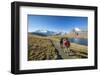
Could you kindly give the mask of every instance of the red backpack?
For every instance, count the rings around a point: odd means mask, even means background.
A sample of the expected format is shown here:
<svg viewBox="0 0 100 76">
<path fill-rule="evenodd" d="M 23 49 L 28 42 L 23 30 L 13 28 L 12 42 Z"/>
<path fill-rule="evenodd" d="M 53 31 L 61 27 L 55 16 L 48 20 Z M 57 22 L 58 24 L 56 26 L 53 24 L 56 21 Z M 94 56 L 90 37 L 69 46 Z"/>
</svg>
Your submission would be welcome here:
<svg viewBox="0 0 100 76">
<path fill-rule="evenodd" d="M 67 47 L 70 47 L 70 43 L 71 42 L 67 41 L 65 43 L 64 41 L 64 45 Z"/>
</svg>

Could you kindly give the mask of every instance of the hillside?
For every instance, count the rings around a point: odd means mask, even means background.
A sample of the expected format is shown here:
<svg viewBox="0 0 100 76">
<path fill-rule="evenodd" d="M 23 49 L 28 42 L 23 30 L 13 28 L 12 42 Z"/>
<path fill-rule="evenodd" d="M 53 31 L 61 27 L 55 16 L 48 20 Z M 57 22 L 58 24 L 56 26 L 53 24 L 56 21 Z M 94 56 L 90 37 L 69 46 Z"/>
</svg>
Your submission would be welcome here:
<svg viewBox="0 0 100 76">
<path fill-rule="evenodd" d="M 47 39 L 42 37 L 38 37 L 30 35 L 29 34 L 28 43 L 28 60 L 47 60 L 58 59 L 60 57 L 57 50 L 56 49 L 53 45 L 50 39 Z"/>
<path fill-rule="evenodd" d="M 41 36 L 30 34 L 28 36 L 28 58 L 29 62 L 31 60 L 50 60 L 65 59 L 74 59 L 87 58 L 88 57 L 88 53 L 87 46 L 82 45 L 74 43 L 71 43 L 70 52 L 69 53 L 73 54 L 71 55 L 67 55 L 67 52 L 66 54 L 60 46 L 60 40 L 61 36 L 46 36 L 48 37 Z"/>
</svg>

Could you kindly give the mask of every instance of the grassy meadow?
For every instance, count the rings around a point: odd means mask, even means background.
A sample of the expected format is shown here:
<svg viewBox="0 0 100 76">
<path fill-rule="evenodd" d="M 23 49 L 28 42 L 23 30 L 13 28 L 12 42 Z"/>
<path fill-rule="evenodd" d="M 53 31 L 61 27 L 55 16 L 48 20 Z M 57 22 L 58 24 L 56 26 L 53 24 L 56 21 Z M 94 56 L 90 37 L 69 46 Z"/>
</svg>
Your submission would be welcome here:
<svg viewBox="0 0 100 76">
<path fill-rule="evenodd" d="M 46 36 L 48 37 L 42 36 L 44 37 L 41 36 L 29 34 L 28 37 L 28 59 L 29 61 L 34 60 L 50 60 L 63 59 L 67 59 L 65 58 L 70 59 L 74 59 L 72 58 L 77 59 L 78 58 L 79 59 L 83 58 L 87 58 L 88 51 L 87 50 L 87 46 L 82 45 L 73 43 L 71 43 L 71 47 L 70 48 L 71 52 L 75 53 L 74 54 L 73 58 L 72 56 L 64 58 L 61 57 L 64 55 L 60 54 L 60 52 L 58 51 L 64 51 L 62 50 L 58 50 L 60 49 L 60 45 L 59 44 L 61 37 L 62 36 Z M 65 35 L 64 37 L 66 37 Z M 65 55 L 66 57 L 66 54 Z"/>
<path fill-rule="evenodd" d="M 58 53 L 56 49 L 53 45 L 51 40 L 46 38 L 33 36 L 29 35 L 28 44 L 28 60 L 46 60 L 57 59 L 58 57 L 57 58 L 58 54 Z"/>
</svg>

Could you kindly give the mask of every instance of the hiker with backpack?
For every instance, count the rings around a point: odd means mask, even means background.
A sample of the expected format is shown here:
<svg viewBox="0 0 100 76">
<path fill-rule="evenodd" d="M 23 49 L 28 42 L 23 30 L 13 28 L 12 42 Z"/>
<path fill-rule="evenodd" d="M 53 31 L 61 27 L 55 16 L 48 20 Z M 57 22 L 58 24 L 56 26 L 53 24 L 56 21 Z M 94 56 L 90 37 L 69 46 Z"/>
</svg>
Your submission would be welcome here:
<svg viewBox="0 0 100 76">
<path fill-rule="evenodd" d="M 70 40 L 69 42 L 68 38 L 64 38 L 63 41 L 63 48 L 65 53 L 69 54 L 70 52 Z"/>
</svg>

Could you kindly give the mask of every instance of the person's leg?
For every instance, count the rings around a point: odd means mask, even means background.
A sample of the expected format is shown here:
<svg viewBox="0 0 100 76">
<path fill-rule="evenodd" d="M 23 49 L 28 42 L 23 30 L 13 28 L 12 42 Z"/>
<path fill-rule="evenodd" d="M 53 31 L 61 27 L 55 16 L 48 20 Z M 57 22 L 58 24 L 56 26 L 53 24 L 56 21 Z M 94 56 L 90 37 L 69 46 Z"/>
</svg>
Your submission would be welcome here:
<svg viewBox="0 0 100 76">
<path fill-rule="evenodd" d="M 73 52 L 70 50 L 70 46 L 68 49 L 70 57 L 72 54 L 73 56 Z"/>
<path fill-rule="evenodd" d="M 66 46 L 66 53 L 68 57 L 69 55 L 68 46 L 67 48 Z"/>
<path fill-rule="evenodd" d="M 66 48 L 64 46 L 64 52 L 66 52 Z"/>
<path fill-rule="evenodd" d="M 69 48 L 67 46 L 67 53 L 69 53 Z"/>
<path fill-rule="evenodd" d="M 64 51 L 66 54 L 67 50 L 67 49 L 68 48 L 64 47 Z"/>
<path fill-rule="evenodd" d="M 65 52 L 67 53 L 67 46 Z"/>
<path fill-rule="evenodd" d="M 68 46 L 68 52 L 70 52 L 70 48 Z"/>
</svg>

